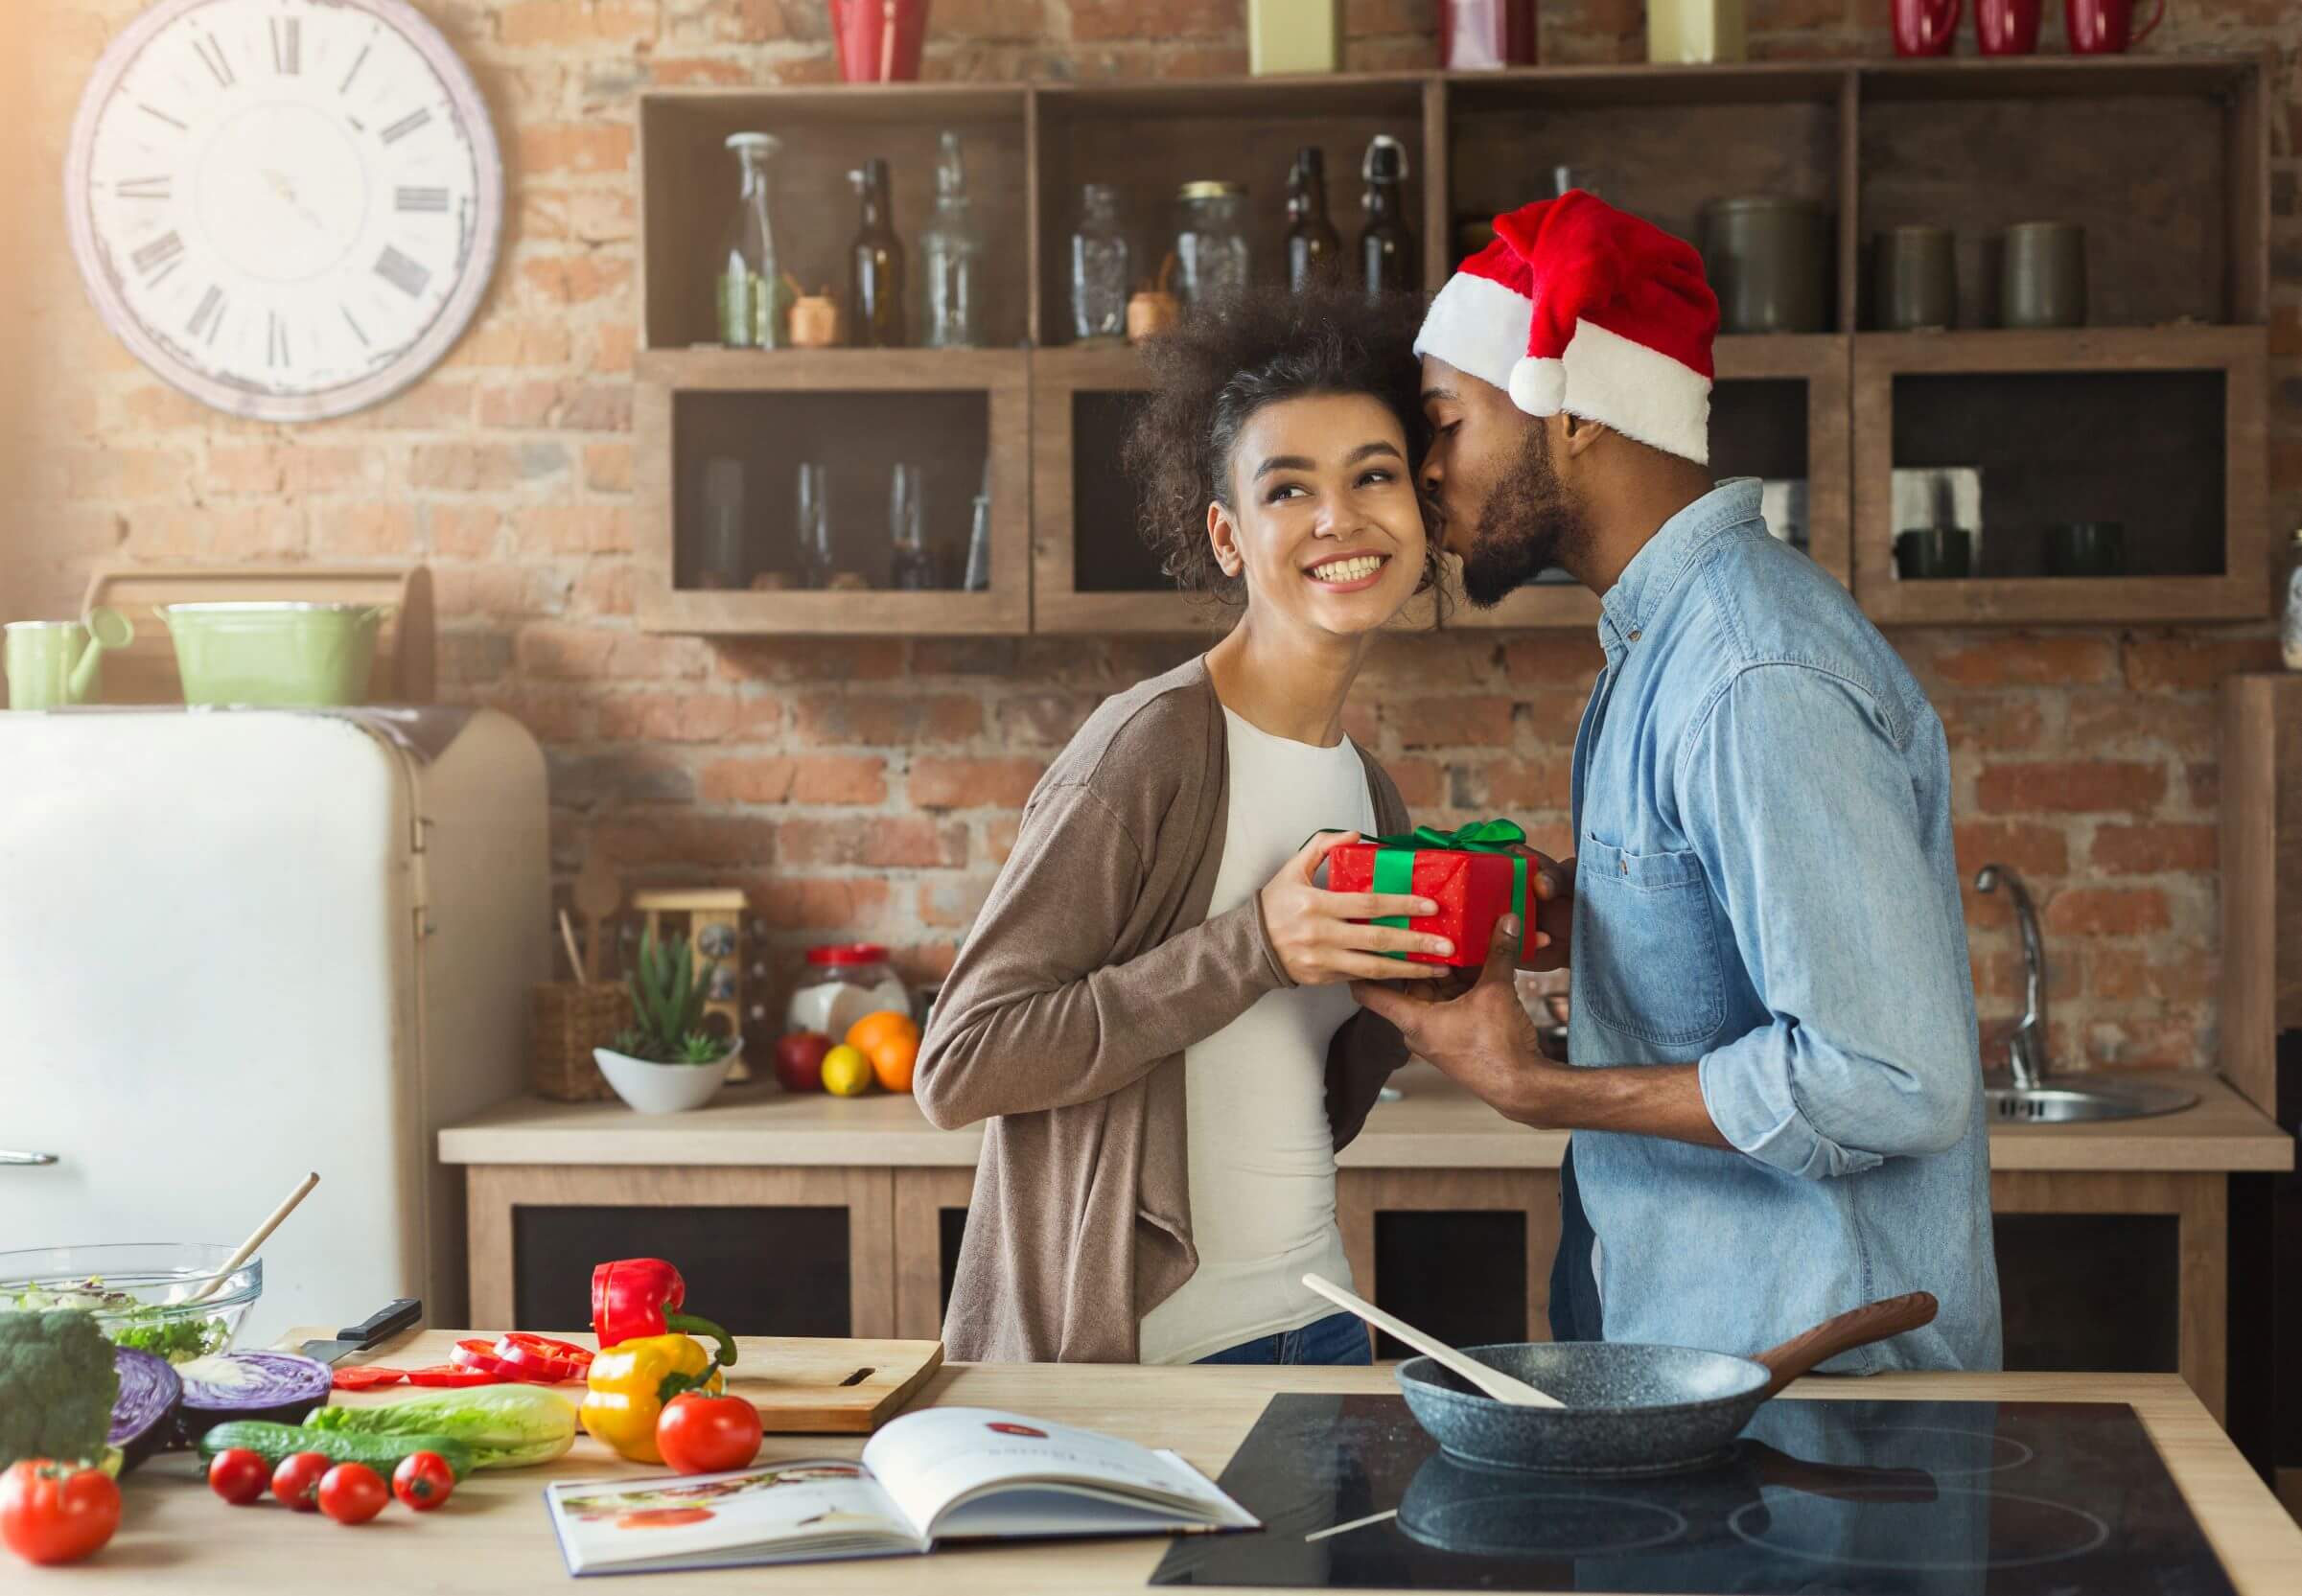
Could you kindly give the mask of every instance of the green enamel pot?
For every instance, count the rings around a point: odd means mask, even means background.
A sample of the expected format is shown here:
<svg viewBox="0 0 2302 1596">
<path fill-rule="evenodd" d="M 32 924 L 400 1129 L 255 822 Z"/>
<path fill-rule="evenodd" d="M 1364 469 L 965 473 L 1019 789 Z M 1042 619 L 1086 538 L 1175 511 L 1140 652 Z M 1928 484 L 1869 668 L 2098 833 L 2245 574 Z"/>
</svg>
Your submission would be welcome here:
<svg viewBox="0 0 2302 1596">
<path fill-rule="evenodd" d="M 183 603 L 154 607 L 172 634 L 185 703 L 197 705 L 313 706 L 355 705 L 366 700 L 379 631 L 390 606 L 277 601 Z"/>
</svg>

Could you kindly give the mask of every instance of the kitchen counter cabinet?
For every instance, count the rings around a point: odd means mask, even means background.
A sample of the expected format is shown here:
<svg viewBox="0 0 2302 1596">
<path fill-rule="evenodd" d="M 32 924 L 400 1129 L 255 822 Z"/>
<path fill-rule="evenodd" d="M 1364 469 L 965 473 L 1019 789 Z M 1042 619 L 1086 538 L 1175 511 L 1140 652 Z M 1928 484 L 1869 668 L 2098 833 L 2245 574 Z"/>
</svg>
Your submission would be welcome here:
<svg viewBox="0 0 2302 1596">
<path fill-rule="evenodd" d="M 662 1471 L 621 1462 L 584 1435 L 568 1457 L 538 1469 L 479 1473 L 460 1485 L 447 1508 L 420 1518 L 396 1508 L 356 1533 L 271 1508 L 229 1510 L 211 1495 L 187 1453 L 155 1458 L 128 1480 L 125 1522 L 109 1547 L 69 1576 L 81 1596 L 151 1590 L 240 1596 L 251 1589 L 298 1589 L 317 1573 L 346 1596 L 367 1591 L 490 1592 L 561 1587 L 567 1577 L 539 1492 L 548 1479 L 630 1477 Z M 2279 1596 L 2302 1587 L 2302 1534 L 2190 1393 L 2174 1376 L 2033 1375 L 1891 1375 L 1858 1382 L 1810 1378 L 1793 1385 L 1785 1399 L 2121 1400 L 2133 1406 L 2241 1596 Z M 1386 1369 L 1141 1369 L 1133 1367 L 953 1365 L 935 1376 L 917 1404 L 1008 1408 L 1175 1449 L 1211 1477 L 1217 1476 L 1274 1393 L 1388 1393 L 1396 1388 Z M 938 1555 L 929 1564 L 906 1559 L 650 1576 L 648 1594 L 752 1589 L 819 1593 L 909 1592 L 931 1586 L 943 1596 L 1111 1596 L 1141 1591 L 1169 1545 L 1163 1538 L 973 1548 Z M 426 1330 L 402 1337 L 360 1359 L 405 1366 L 441 1360 L 463 1330 Z M 763 1460 L 856 1455 L 862 1438 L 769 1436 Z M 314 1327 L 291 1332 L 283 1345 L 329 1331 Z"/>
<path fill-rule="evenodd" d="M 918 1338 L 936 1335 L 981 1140 L 980 1130 L 937 1131 L 906 1097 L 791 1097 L 760 1084 L 730 1090 L 706 1110 L 677 1116 L 637 1117 L 617 1102 L 568 1104 L 515 1099 L 440 1134 L 441 1161 L 466 1166 L 473 1317 L 489 1324 L 524 1318 L 516 1284 L 523 1276 L 516 1232 L 545 1209 L 677 1209 L 701 1227 L 711 1210 L 746 1210 L 762 1263 L 827 1211 L 845 1211 L 845 1234 L 816 1242 L 815 1257 L 845 1247 L 845 1266 L 825 1290 L 845 1293 L 845 1318 L 812 1332 Z M 1476 1227 L 1493 1245 L 1492 1267 L 1463 1326 L 1442 1318 L 1430 1328 L 1461 1333 L 1493 1321 L 1488 1340 L 1545 1333 L 1557 1214 L 1555 1175 L 1568 1137 L 1509 1124 L 1427 1064 L 1399 1072 L 1403 1100 L 1377 1106 L 1363 1134 L 1339 1155 L 1338 1217 L 1359 1285 L 1402 1312 L 1414 1306 L 1435 1229 Z M 2229 1174 L 2291 1169 L 2294 1142 L 2217 1076 L 2192 1071 L 2164 1076 L 2201 1095 L 2196 1109 L 2156 1119 L 2077 1125 L 2001 1124 L 1992 1126 L 1993 1207 L 2002 1215 L 2158 1215 L 2170 1220 L 2173 1362 L 2218 1418 L 2224 1404 L 2228 1276 L 2225 1248 Z M 756 1222 L 760 1210 L 794 1210 L 790 1225 Z M 2169 1311 L 2155 1300 L 2137 1310 Z"/>
</svg>

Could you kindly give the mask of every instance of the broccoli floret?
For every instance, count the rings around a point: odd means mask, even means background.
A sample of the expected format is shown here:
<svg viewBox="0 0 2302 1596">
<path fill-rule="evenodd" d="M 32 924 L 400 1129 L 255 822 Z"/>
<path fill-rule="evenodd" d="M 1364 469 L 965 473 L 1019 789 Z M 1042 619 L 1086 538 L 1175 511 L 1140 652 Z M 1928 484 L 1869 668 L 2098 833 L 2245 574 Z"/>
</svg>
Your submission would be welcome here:
<svg viewBox="0 0 2302 1596">
<path fill-rule="evenodd" d="M 99 1331 L 94 1316 L 83 1310 L 58 1309 L 40 1312 L 0 1312 L 0 1469 L 25 1458 L 43 1457 L 70 1463 L 101 1457 L 106 1445 L 111 1411 L 119 1391 L 112 1346 Z"/>
</svg>

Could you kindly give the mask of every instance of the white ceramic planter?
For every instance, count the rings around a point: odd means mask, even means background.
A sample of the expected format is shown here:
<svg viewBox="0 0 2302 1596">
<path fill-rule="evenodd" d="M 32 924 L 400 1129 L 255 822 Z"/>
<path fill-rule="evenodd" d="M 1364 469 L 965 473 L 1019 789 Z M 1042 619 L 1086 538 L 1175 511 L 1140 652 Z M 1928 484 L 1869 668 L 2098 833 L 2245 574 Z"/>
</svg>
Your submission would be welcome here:
<svg viewBox="0 0 2302 1596">
<path fill-rule="evenodd" d="M 594 1048 L 594 1058 L 608 1081 L 626 1104 L 641 1114 L 664 1114 L 693 1110 L 706 1104 L 720 1089 L 741 1049 L 741 1040 L 720 1060 L 706 1065 L 658 1063 L 635 1058 L 605 1048 Z"/>
</svg>

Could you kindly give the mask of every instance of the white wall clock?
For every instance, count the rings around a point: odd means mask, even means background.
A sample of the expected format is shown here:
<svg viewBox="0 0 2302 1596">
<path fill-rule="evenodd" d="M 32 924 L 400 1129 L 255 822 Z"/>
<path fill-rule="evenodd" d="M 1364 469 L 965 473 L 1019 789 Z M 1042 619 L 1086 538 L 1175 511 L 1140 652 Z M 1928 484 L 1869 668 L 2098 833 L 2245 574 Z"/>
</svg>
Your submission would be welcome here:
<svg viewBox="0 0 2302 1596">
<path fill-rule="evenodd" d="M 322 419 L 374 404 L 411 382 L 448 351 L 473 315 L 493 273 L 504 205 L 500 152 L 484 104 L 468 70 L 435 28 L 404 0 L 165 0 L 138 17 L 105 51 L 81 97 L 68 148 L 66 196 L 70 237 L 84 283 L 107 327 L 146 364 L 182 391 L 230 413 L 276 422 Z"/>
</svg>

